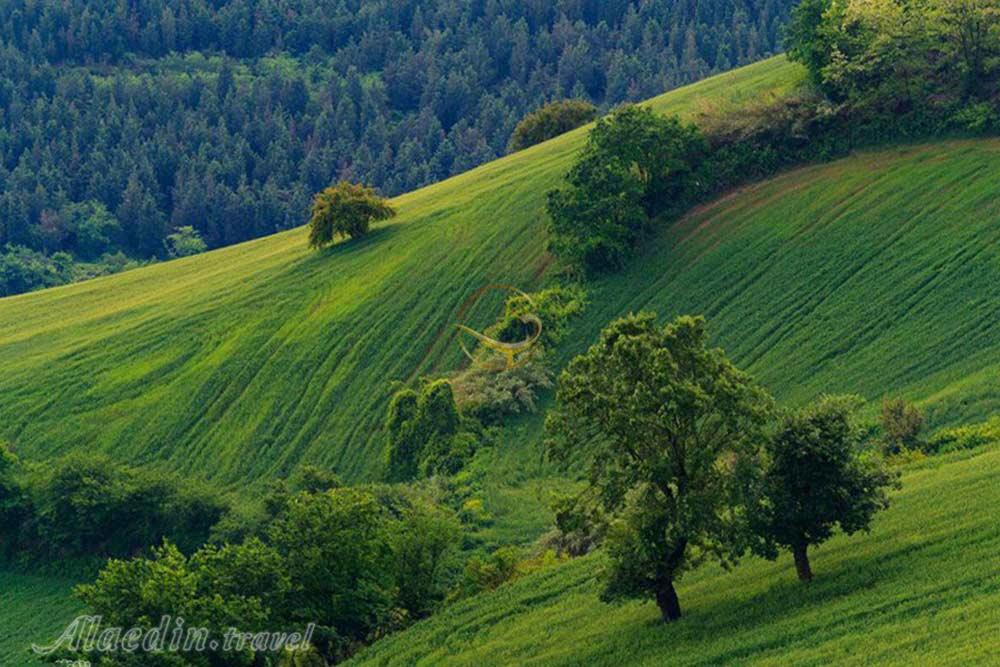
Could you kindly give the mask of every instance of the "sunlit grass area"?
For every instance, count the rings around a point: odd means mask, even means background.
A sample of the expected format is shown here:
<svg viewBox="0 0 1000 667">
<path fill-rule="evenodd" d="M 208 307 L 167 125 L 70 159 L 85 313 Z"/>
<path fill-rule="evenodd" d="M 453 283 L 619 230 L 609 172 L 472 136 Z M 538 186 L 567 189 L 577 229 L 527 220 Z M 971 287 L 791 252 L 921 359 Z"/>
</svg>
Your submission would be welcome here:
<svg viewBox="0 0 1000 667">
<path fill-rule="evenodd" d="M 485 283 L 500 281 L 529 289 L 542 283 L 547 265 L 543 211 L 545 193 L 558 182 L 586 135 L 583 129 L 396 200 L 401 216 L 360 242 L 343 243 L 318 254 L 307 249 L 304 228 L 190 258 L 44 292 L 0 300 L 0 433 L 26 458 L 37 459 L 76 449 L 103 451 L 129 462 L 158 465 L 235 485 L 284 474 L 303 461 L 332 466 L 351 481 L 378 475 L 381 425 L 392 382 L 457 367 L 462 357 L 452 339 L 454 316 L 467 294 Z M 652 103 L 663 111 L 695 113 L 713 100 L 735 103 L 767 91 L 781 92 L 802 79 L 801 70 L 782 59 L 774 59 L 667 94 Z"/>
</svg>

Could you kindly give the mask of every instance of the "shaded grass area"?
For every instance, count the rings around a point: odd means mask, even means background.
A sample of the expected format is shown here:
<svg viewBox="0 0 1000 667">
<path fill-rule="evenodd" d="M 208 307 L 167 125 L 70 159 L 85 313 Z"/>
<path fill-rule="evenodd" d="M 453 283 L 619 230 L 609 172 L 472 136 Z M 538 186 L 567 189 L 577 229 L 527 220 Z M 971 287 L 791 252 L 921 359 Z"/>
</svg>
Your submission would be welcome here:
<svg viewBox="0 0 1000 667">
<path fill-rule="evenodd" d="M 44 664 L 36 659 L 30 648 L 33 643 L 42 645 L 56 640 L 66 625 L 83 607 L 69 596 L 75 580 L 49 576 L 39 576 L 0 570 L 0 665 L 7 667 L 37 665 Z"/>
<path fill-rule="evenodd" d="M 996 447 L 923 463 L 904 473 L 904 488 L 893 496 L 893 506 L 877 518 L 871 535 L 840 536 L 813 552 L 816 579 L 810 586 L 798 583 L 789 555 L 773 563 L 750 558 L 730 573 L 708 566 L 685 578 L 678 590 L 686 615 L 679 624 L 663 625 L 654 604 L 637 602 L 611 606 L 598 602 L 600 553 L 544 571 L 460 604 L 366 650 L 352 665 L 702 665 L 950 665 L 989 664 L 995 657 L 1000 618 L 1000 528 L 994 509 L 1000 501 L 1000 450 Z"/>
</svg>

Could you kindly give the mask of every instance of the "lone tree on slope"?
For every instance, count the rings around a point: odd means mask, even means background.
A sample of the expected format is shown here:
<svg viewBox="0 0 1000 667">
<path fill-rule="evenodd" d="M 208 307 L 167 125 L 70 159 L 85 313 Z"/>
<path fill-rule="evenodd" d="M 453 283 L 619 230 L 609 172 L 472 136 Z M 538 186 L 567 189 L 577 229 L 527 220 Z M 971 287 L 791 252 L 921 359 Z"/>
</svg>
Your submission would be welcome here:
<svg viewBox="0 0 1000 667">
<path fill-rule="evenodd" d="M 739 551 L 736 544 L 743 533 L 731 503 L 735 498 L 737 462 L 747 459 L 742 455 L 759 447 L 772 399 L 751 378 L 732 365 L 721 350 L 709 348 L 703 318 L 682 317 L 664 328 L 657 325 L 655 315 L 646 313 L 615 320 L 603 331 L 599 342 L 573 361 L 560 377 L 557 411 L 547 420 L 549 453 L 559 461 L 590 459 L 589 489 L 612 518 L 606 540 L 610 562 L 603 599 L 654 597 L 666 623 L 680 618 L 681 610 L 674 584 L 684 572 L 711 558 L 728 565 Z"/>
<path fill-rule="evenodd" d="M 379 196 L 373 188 L 342 181 L 321 191 L 314 198 L 310 223 L 309 245 L 313 248 L 321 248 L 333 243 L 338 236 L 357 238 L 367 234 L 372 222 L 386 220 L 395 216 L 398 212 L 385 199 Z"/>
<path fill-rule="evenodd" d="M 823 397 L 815 404 L 784 416 L 776 434 L 767 442 L 760 497 L 755 511 L 750 512 L 755 534 L 761 538 L 755 549 L 760 555 L 774 559 L 780 546 L 792 550 L 799 579 L 808 582 L 813 576 L 808 557 L 808 547 L 828 540 L 837 524 L 847 534 L 869 529 L 874 513 L 889 506 L 887 489 L 898 485 L 897 475 L 886 469 L 874 448 L 863 449 L 863 431 L 854 422 L 854 413 L 863 401 L 858 396 Z"/>
</svg>

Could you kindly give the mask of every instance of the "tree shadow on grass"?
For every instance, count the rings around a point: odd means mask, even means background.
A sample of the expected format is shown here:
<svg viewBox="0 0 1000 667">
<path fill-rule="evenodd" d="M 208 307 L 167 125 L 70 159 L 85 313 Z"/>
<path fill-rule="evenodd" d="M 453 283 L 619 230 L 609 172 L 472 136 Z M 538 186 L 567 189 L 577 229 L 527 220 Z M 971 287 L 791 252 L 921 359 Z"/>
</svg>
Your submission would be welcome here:
<svg viewBox="0 0 1000 667">
<path fill-rule="evenodd" d="M 820 570 L 811 584 L 798 582 L 786 555 L 780 562 L 785 566 L 767 569 L 781 577 L 763 592 L 740 596 L 741 583 L 754 588 L 754 583 L 736 580 L 726 589 L 734 592 L 721 601 L 698 603 L 696 591 L 688 589 L 686 616 L 677 624 L 664 625 L 653 608 L 648 621 L 624 627 L 614 640 L 593 646 L 591 655 L 577 656 L 589 664 L 603 664 L 628 651 L 637 661 L 654 659 L 672 650 L 666 664 L 702 665 L 743 664 L 750 658 L 810 643 L 834 641 L 850 635 L 862 640 L 875 624 L 888 626 L 915 617 L 927 616 L 963 598 L 968 587 L 952 578 L 929 586 L 925 578 L 919 586 L 906 587 L 900 583 L 920 571 L 921 563 L 933 561 L 935 551 L 943 545 L 956 548 L 956 535 L 946 535 L 919 543 L 902 546 L 875 557 L 863 556 L 842 558 Z M 714 578 L 704 584 L 715 589 L 721 580 Z M 872 598 L 885 590 L 885 597 Z M 963 582 L 974 586 L 976 581 Z"/>
</svg>

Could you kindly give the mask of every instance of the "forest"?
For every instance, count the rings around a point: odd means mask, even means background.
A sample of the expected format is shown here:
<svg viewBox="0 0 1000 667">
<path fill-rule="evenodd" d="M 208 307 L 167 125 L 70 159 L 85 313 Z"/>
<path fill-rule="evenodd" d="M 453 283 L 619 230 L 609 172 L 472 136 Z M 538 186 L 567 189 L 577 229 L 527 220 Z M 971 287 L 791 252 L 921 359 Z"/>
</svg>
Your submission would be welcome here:
<svg viewBox="0 0 1000 667">
<path fill-rule="evenodd" d="M 18 0 L 0 7 L 0 297 L 132 267 L 139 263 L 186 254 L 167 239 L 179 230 L 196 241 L 181 246 L 217 248 L 306 223 L 312 194 L 341 179 L 364 183 L 391 197 L 461 172 L 505 154 L 513 129 L 524 116 L 552 99 L 583 98 L 606 110 L 624 101 L 634 101 L 777 52 L 791 3 L 787 0 L 716 0 L 712 2 L 560 1 L 320 2 L 316 0 L 83 2 L 42 3 Z"/>
</svg>

